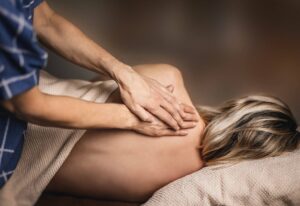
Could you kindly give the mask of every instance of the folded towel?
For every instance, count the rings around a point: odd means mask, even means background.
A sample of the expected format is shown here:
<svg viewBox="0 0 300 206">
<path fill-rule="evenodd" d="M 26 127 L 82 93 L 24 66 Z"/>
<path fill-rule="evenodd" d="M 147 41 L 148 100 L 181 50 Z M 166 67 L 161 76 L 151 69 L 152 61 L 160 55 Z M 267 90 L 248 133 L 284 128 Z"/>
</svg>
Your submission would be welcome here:
<svg viewBox="0 0 300 206">
<path fill-rule="evenodd" d="M 21 158 L 14 173 L 6 184 L 0 191 L 0 206 L 33 206 L 47 185 L 64 162 L 74 146 L 79 139 L 84 134 L 85 130 L 80 130 L 45 127 L 32 124 L 29 123 L 25 138 L 25 141 L 22 153 Z M 111 93 L 117 88 L 117 84 L 113 80 L 93 82 L 93 83 L 88 81 L 59 79 L 51 75 L 44 71 L 40 72 L 39 89 L 44 93 L 55 95 L 59 95 L 70 96 L 99 103 L 105 102 Z M 61 108 L 62 112 L 64 108 Z"/>
</svg>

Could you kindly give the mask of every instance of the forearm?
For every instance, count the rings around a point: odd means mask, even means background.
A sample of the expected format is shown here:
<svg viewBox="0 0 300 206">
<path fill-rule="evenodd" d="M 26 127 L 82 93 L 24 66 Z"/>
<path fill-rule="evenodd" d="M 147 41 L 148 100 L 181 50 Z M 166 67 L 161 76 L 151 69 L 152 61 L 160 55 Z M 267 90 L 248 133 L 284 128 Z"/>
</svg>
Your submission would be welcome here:
<svg viewBox="0 0 300 206">
<path fill-rule="evenodd" d="M 55 126 L 67 128 L 92 129 L 109 128 L 128 129 L 130 125 L 126 123 L 128 123 L 129 119 L 126 112 L 126 107 L 119 104 L 99 104 L 85 101 L 73 98 L 61 96 L 55 96 L 45 95 L 44 100 L 45 109 L 38 112 L 31 116 L 28 116 L 28 120 L 35 123 L 47 126 Z"/>
<path fill-rule="evenodd" d="M 20 118 L 27 121 L 41 125 L 67 128 L 90 129 L 110 128 L 125 129 L 130 129 L 133 123 L 132 115 L 125 105 L 119 104 L 100 104 L 64 96 L 54 96 L 40 93 L 37 88 L 36 88 L 26 92 L 26 96 L 15 97 L 13 101 L 9 101 L 13 103 L 6 102 L 2 105 Z"/>
<path fill-rule="evenodd" d="M 90 70 L 113 78 L 115 77 L 116 69 L 120 68 L 120 62 L 108 52 L 99 45 L 93 41 L 89 38 L 75 26 L 71 23 L 50 9 L 47 4 L 41 6 L 46 8 L 38 8 L 35 14 L 34 25 L 38 35 L 42 42 L 46 45 L 65 58 L 72 62 Z M 46 13 L 48 14 L 43 14 L 42 12 Z"/>
<path fill-rule="evenodd" d="M 35 9 L 34 18 L 34 26 L 40 39 L 61 55 L 73 62 L 81 66 L 105 75 L 112 78 L 118 83 L 120 90 L 122 99 L 125 105 L 136 115 L 142 120 L 150 122 L 153 121 L 153 116 L 157 117 L 164 122 L 176 130 L 184 127 L 184 111 L 177 100 L 165 86 L 160 84 L 154 80 L 143 78 L 129 66 L 119 61 L 93 41 L 86 36 L 76 27 L 50 9 L 45 1 Z"/>
</svg>

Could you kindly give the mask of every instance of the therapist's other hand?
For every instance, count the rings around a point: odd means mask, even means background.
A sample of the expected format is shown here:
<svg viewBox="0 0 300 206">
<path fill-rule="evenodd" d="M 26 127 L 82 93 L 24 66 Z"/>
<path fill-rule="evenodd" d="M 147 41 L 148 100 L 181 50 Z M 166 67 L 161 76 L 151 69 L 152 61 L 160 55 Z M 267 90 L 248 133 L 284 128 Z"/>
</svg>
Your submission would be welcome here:
<svg viewBox="0 0 300 206">
<path fill-rule="evenodd" d="M 170 127 L 175 130 L 179 130 L 185 127 L 186 122 L 185 117 L 187 116 L 191 117 L 189 121 L 197 121 L 198 119 L 194 109 L 190 106 L 184 104 L 180 104 L 178 100 L 174 96 L 172 93 L 172 86 L 166 87 L 161 84 L 155 80 L 148 77 L 143 76 L 131 69 L 127 69 L 122 73 L 120 81 L 118 81 L 122 100 L 127 107 L 136 115 L 143 121 L 151 123 L 155 120 L 154 117 L 155 117 Z"/>
<path fill-rule="evenodd" d="M 151 117 L 153 118 L 152 122 L 146 122 L 141 120 L 135 116 L 131 119 L 133 119 L 132 124 L 130 129 L 138 133 L 145 135 L 154 137 L 169 136 L 186 136 L 188 133 L 187 129 L 195 127 L 195 126 L 198 123 L 191 121 L 184 122 L 183 129 L 178 130 L 175 130 L 171 128 L 166 124 L 157 118 L 155 117 Z"/>
</svg>

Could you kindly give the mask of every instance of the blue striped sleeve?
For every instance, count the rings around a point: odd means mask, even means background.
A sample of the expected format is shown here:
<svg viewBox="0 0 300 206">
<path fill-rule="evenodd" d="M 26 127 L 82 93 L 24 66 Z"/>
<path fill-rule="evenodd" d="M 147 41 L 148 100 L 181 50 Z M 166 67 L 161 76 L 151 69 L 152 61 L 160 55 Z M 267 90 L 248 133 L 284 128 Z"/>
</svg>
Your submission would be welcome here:
<svg viewBox="0 0 300 206">
<path fill-rule="evenodd" d="M 34 8 L 38 6 L 39 4 L 43 2 L 43 0 L 34 0 L 33 7 Z"/>
<path fill-rule="evenodd" d="M 4 100 L 12 98 L 14 96 L 23 93 L 38 84 L 38 71 L 45 66 L 47 58 L 47 54 L 40 46 L 37 40 L 36 35 L 31 24 L 24 16 L 21 9 L 16 6 L 9 0 L 1 0 L 0 3 L 0 100 Z"/>
</svg>

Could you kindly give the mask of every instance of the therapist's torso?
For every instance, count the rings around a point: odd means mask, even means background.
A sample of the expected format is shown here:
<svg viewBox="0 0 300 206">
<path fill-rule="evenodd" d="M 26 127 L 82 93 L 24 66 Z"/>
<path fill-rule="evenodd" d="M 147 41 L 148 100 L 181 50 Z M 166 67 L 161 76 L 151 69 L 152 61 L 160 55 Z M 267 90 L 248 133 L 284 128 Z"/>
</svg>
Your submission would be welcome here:
<svg viewBox="0 0 300 206">
<path fill-rule="evenodd" d="M 0 101 L 8 100 L 30 89 L 38 84 L 39 69 L 43 68 L 46 64 L 47 58 L 47 54 L 40 46 L 32 27 L 33 13 L 34 8 L 40 4 L 43 0 L 1 0 L 0 3 Z M 28 123 L 17 118 L 0 106 L 0 188 L 5 184 L 13 173 L 19 160 L 22 150 L 24 139 L 24 133 Z"/>
</svg>

